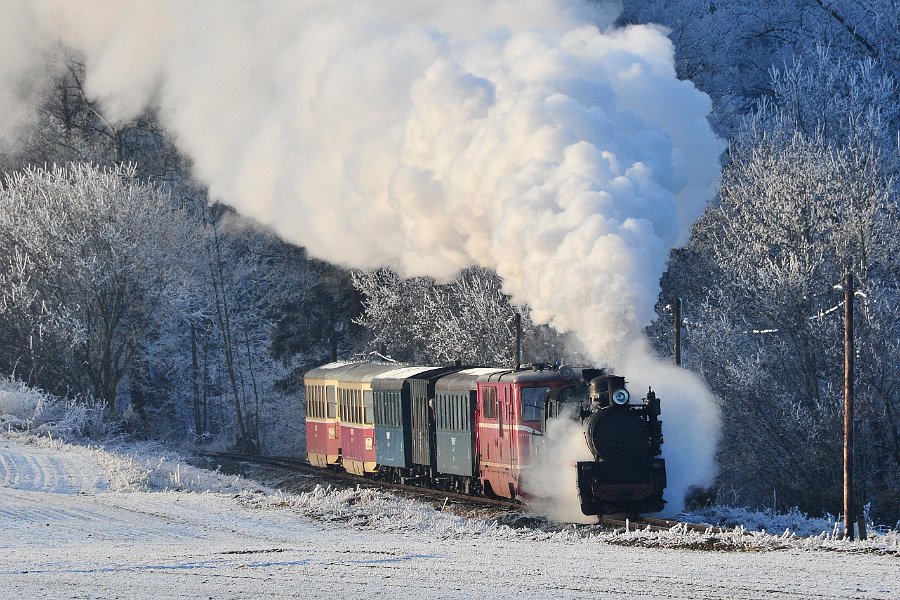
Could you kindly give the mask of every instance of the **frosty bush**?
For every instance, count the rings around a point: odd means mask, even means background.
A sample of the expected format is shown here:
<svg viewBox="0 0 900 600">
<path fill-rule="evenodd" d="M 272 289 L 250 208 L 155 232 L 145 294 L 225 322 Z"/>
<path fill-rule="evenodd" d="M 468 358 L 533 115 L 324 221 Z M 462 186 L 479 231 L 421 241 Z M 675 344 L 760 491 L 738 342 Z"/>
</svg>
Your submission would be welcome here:
<svg viewBox="0 0 900 600">
<path fill-rule="evenodd" d="M 46 408 L 52 409 L 59 403 L 58 399 L 42 391 L 29 388 L 20 382 L 10 379 L 0 380 L 0 424 L 5 428 L 28 429 L 34 426 L 41 416 L 47 414 Z"/>
<path fill-rule="evenodd" d="M 41 390 L 31 388 L 18 381 L 8 379 L 0 381 L 0 426 L 8 430 L 13 430 L 71 440 L 87 438 L 94 439 L 106 438 L 118 430 L 118 423 L 110 419 L 104 405 L 96 401 L 77 402 L 57 397 Z"/>
</svg>

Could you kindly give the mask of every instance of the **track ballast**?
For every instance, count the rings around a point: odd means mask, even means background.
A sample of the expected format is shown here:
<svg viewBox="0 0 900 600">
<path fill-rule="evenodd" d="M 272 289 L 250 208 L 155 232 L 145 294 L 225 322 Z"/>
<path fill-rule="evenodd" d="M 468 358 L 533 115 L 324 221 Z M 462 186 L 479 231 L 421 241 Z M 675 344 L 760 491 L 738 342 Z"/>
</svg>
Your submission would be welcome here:
<svg viewBox="0 0 900 600">
<path fill-rule="evenodd" d="M 416 486 L 405 485 L 351 475 L 343 471 L 312 466 L 307 461 L 295 459 L 246 455 L 242 454 L 222 452 L 204 452 L 199 455 L 211 458 L 220 458 L 238 462 L 282 468 L 293 472 L 306 474 L 359 486 L 399 491 L 419 496 L 426 496 L 439 502 L 443 500 L 445 505 L 451 500 L 458 505 L 499 509 L 517 513 L 524 513 L 528 506 L 519 502 L 474 496 Z M 660 531 L 683 530 L 704 533 L 722 533 L 728 530 L 706 524 L 687 523 L 680 521 L 647 517 L 621 518 L 602 516 L 598 518 L 597 524 L 614 530 L 631 531 L 641 530 Z"/>
</svg>

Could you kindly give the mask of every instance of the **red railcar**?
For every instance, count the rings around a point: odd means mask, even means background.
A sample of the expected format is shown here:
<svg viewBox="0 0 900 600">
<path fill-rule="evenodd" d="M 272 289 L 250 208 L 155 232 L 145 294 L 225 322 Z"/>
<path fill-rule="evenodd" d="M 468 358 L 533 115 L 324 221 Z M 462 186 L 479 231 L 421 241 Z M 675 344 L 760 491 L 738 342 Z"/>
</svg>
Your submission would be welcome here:
<svg viewBox="0 0 900 600">
<path fill-rule="evenodd" d="M 531 466 L 535 450 L 539 447 L 546 419 L 547 398 L 551 390 L 567 385 L 572 376 L 571 369 L 560 374 L 560 369 L 546 369 L 495 372 L 480 377 L 478 383 L 478 402 L 476 415 L 477 445 L 480 464 L 480 477 L 482 486 L 485 491 L 502 497 L 515 498 L 520 495 L 523 475 Z"/>
</svg>

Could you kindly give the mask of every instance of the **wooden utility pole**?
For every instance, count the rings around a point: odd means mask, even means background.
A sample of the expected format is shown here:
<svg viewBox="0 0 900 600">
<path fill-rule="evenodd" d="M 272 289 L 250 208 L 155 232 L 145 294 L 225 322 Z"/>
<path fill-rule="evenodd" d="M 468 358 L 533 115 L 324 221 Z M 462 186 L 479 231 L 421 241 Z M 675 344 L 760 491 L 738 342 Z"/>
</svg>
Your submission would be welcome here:
<svg viewBox="0 0 900 600">
<path fill-rule="evenodd" d="M 674 364 L 677 366 L 681 366 L 681 328 L 682 324 L 681 311 L 681 301 L 680 297 L 676 297 L 673 310 L 674 328 Z"/>
<path fill-rule="evenodd" d="M 843 450 L 844 472 L 843 502 L 844 518 L 844 537 L 853 541 L 854 537 L 853 525 L 855 521 L 854 517 L 853 494 L 853 390 L 854 380 L 853 301 L 854 295 L 852 274 L 848 268 L 844 280 L 845 327 L 844 344 L 844 406 L 845 410 L 844 421 L 844 441 Z"/>
</svg>

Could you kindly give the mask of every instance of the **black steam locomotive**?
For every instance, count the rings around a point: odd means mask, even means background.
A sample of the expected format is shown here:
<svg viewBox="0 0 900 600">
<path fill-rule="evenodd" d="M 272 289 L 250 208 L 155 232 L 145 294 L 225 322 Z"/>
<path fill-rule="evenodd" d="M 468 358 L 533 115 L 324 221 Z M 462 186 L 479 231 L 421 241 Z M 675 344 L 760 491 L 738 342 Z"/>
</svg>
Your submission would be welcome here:
<svg viewBox="0 0 900 600">
<path fill-rule="evenodd" d="M 577 462 L 577 480 L 582 512 L 588 514 L 634 513 L 657 512 L 665 508 L 662 493 L 666 485 L 665 461 L 660 457 L 663 440 L 660 416 L 660 401 L 651 389 L 641 404 L 631 404 L 624 378 L 604 374 L 591 378 L 588 387 L 589 405 L 580 411 L 587 445 L 596 460 Z"/>
</svg>

